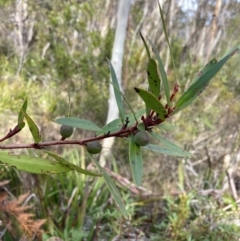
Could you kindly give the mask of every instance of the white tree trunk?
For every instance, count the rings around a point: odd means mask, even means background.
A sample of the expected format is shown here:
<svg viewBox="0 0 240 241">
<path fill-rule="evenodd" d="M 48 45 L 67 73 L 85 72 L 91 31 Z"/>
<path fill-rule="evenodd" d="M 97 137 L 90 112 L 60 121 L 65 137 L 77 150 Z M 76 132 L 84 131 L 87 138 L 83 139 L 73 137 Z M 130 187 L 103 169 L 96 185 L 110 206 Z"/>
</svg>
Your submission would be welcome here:
<svg viewBox="0 0 240 241">
<path fill-rule="evenodd" d="M 124 45 L 126 34 L 128 19 L 131 3 L 133 1 L 127 0 L 119 0 L 118 10 L 117 17 L 117 25 L 115 35 L 113 48 L 112 53 L 111 62 L 115 70 L 118 80 L 120 88 L 122 89 L 122 81 L 121 77 L 122 73 L 122 63 L 124 51 Z M 110 84 L 109 88 L 110 94 L 108 102 L 108 108 L 107 123 L 119 117 L 119 113 L 116 101 L 115 99 L 113 86 Z M 111 153 L 111 148 L 114 142 L 114 138 L 105 138 L 102 143 L 103 149 L 101 153 L 100 160 L 100 164 L 104 167 L 106 163 L 106 159 Z"/>
</svg>

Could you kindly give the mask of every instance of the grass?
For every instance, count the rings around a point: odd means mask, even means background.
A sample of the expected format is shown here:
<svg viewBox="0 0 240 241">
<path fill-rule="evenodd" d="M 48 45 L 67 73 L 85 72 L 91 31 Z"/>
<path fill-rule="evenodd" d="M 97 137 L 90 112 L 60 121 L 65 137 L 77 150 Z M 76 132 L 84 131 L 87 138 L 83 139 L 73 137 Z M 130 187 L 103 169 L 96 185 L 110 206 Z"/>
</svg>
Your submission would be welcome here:
<svg viewBox="0 0 240 241">
<path fill-rule="evenodd" d="M 7 170 L 2 166 L 0 170 L 0 176 L 1 180 L 11 180 L 7 187 L 4 185 L 3 191 L 7 191 L 17 197 L 26 192 L 27 187 L 30 190 L 29 197 L 32 193 L 32 198 L 26 202 L 32 207 L 26 212 L 35 214 L 34 220 L 46 219 L 46 223 L 42 227 L 42 240 L 46 241 L 53 237 L 58 237 L 64 240 L 74 241 L 75 240 L 112 240 L 117 237 L 136 240 L 142 238 L 153 240 L 173 241 L 188 240 L 194 241 L 213 240 L 238 240 L 240 231 L 239 222 L 239 214 L 231 196 L 227 195 L 213 196 L 214 195 L 204 196 L 195 191 L 173 195 L 168 194 L 164 195 L 143 197 L 134 195 L 125 188 L 119 185 L 127 210 L 130 216 L 130 220 L 124 220 L 116 207 L 102 178 L 95 178 L 89 177 L 73 172 L 57 175 L 21 175 L 15 169 Z M 77 150 L 73 150 L 62 154 L 75 164 L 84 166 L 88 164 L 88 160 L 82 157 L 86 156 Z M 5 230 L 4 236 L 3 240 L 13 240 L 24 235 L 21 224 L 16 221 L 11 223 L 12 227 L 17 228 L 18 232 L 14 232 L 10 229 Z M 7 221 L 12 220 L 10 215 L 6 210 L 0 213 L 0 219 L 3 220 L 3 226 L 7 228 Z M 32 235 L 28 240 L 36 240 Z M 26 186 L 32 181 L 34 185 Z"/>
</svg>

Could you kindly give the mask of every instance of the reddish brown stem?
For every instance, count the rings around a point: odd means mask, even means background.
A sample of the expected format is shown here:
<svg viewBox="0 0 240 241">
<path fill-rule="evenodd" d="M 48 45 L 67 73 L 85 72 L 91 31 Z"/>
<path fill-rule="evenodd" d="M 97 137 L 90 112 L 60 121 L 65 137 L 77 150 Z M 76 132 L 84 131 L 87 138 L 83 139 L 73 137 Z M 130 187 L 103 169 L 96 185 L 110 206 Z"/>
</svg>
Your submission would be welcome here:
<svg viewBox="0 0 240 241">
<path fill-rule="evenodd" d="M 179 90 L 179 84 L 177 83 L 175 83 L 173 92 L 170 98 L 170 100 L 171 102 Z"/>
<path fill-rule="evenodd" d="M 111 137 L 126 137 L 137 130 L 137 125 L 135 125 L 135 126 L 124 129 L 117 132 L 104 134 L 105 135 L 89 138 L 88 138 L 81 140 L 62 140 L 46 142 L 41 142 L 37 144 L 35 143 L 31 144 L 17 145 L 0 145 L 0 149 L 22 149 L 26 148 L 31 149 L 44 149 L 45 147 L 59 145 L 84 145 L 88 142 L 94 141 L 96 140 L 100 140 Z"/>
<path fill-rule="evenodd" d="M 22 130 L 20 129 L 19 128 L 17 124 L 12 131 L 11 128 L 8 133 L 2 138 L 0 140 L 0 142 L 6 141 L 5 140 L 10 138 L 15 135 Z"/>
</svg>

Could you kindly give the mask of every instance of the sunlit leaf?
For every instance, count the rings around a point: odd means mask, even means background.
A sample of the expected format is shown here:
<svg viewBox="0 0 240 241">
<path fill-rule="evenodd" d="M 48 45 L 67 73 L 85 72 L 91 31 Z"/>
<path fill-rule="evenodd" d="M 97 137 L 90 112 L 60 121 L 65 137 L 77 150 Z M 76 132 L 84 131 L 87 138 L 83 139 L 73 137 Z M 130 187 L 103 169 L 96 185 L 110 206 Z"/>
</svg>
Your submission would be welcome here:
<svg viewBox="0 0 240 241">
<path fill-rule="evenodd" d="M 140 187 L 142 178 L 143 172 L 143 163 L 142 156 L 141 147 L 136 144 L 135 144 L 134 140 L 134 136 L 132 135 L 130 139 L 129 148 L 129 157 L 130 165 L 134 182 L 138 187 L 139 185 Z"/>
<path fill-rule="evenodd" d="M 151 136 L 158 140 L 159 141 L 163 144 L 164 144 L 164 146 L 170 150 L 174 151 L 174 153 L 179 153 L 179 156 L 191 157 L 192 156 L 191 153 L 188 152 L 184 150 L 175 144 L 167 140 L 161 136 L 153 132 L 150 132 Z"/>
<path fill-rule="evenodd" d="M 31 119 L 23 109 L 21 109 L 22 112 L 24 116 L 27 121 L 27 123 L 33 138 L 35 143 L 37 144 L 38 143 L 41 141 L 41 136 L 38 128 L 34 121 Z"/>
<path fill-rule="evenodd" d="M 18 127 L 20 130 L 24 128 L 25 126 L 25 122 L 19 122 L 18 125 Z"/>
<path fill-rule="evenodd" d="M 63 117 L 55 120 L 53 121 L 59 124 L 64 125 L 70 126 L 81 129 L 92 131 L 98 131 L 102 132 L 102 129 L 92 122 L 88 120 L 84 119 L 77 118 L 73 117 Z"/>
<path fill-rule="evenodd" d="M 145 47 L 149 61 L 151 57 L 150 55 L 150 52 L 146 42 L 143 36 L 139 30 L 140 35 Z"/>
<path fill-rule="evenodd" d="M 24 155 L 16 155 L 6 152 L 4 152 L 0 151 L 0 162 L 10 167 L 13 167 L 21 171 L 30 172 L 28 173 L 46 174 L 50 174 L 67 172 L 73 170 L 72 168 L 64 165 L 54 160 L 45 159 L 43 158 Z"/>
<path fill-rule="evenodd" d="M 44 151 L 53 158 L 62 165 L 66 166 L 71 169 L 83 174 L 91 176 L 101 176 L 100 174 L 94 173 L 81 168 L 80 167 L 73 164 L 67 161 L 63 158 L 55 154 L 48 151 Z"/>
<path fill-rule="evenodd" d="M 125 208 L 125 206 L 121 197 L 121 195 L 118 190 L 111 178 L 109 176 L 104 169 L 105 168 L 102 168 L 98 162 L 98 161 L 95 160 L 91 154 L 89 154 L 96 165 L 101 173 L 106 183 L 109 190 L 113 196 L 114 200 L 115 200 L 118 207 L 121 212 L 126 219 L 129 219 L 128 214 Z"/>
<path fill-rule="evenodd" d="M 158 62 L 159 71 L 161 75 L 161 79 L 163 83 L 164 89 L 165 94 L 168 106 L 170 106 L 170 94 L 168 82 L 167 76 L 161 59 L 157 49 L 153 43 L 152 43 L 150 39 L 149 41 L 155 54 L 156 58 Z"/>
<path fill-rule="evenodd" d="M 113 85 L 115 86 L 114 91 L 115 97 L 119 111 L 120 117 L 123 124 L 124 122 L 124 118 L 125 114 L 124 111 L 124 107 L 122 97 L 120 93 L 119 92 L 121 92 L 120 89 L 116 74 L 114 69 L 110 61 L 108 59 L 108 65 L 109 63 L 111 77 Z M 116 90 L 116 88 L 119 90 L 119 91 Z"/>
<path fill-rule="evenodd" d="M 215 75 L 223 66 L 239 49 L 239 47 L 237 47 L 230 52 L 221 59 L 220 61 L 216 62 L 216 59 L 214 59 L 207 64 L 203 70 L 205 71 L 199 72 L 199 75 L 197 79 L 193 81 L 193 83 L 184 94 L 180 97 L 175 106 L 176 110 L 171 114 L 174 114 L 191 104 L 194 99 L 202 92 L 209 83 L 210 81 Z"/>
<path fill-rule="evenodd" d="M 24 120 L 23 122 L 24 118 L 24 115 L 22 111 L 20 110 L 18 118 L 18 127 L 19 129 L 23 129 L 23 128 L 25 125 Z M 27 99 L 28 98 L 26 98 L 21 108 L 25 113 L 27 109 L 27 103 L 28 105 Z"/>
<path fill-rule="evenodd" d="M 160 79 L 158 75 L 157 69 L 157 65 L 154 59 L 151 58 L 149 61 L 147 68 L 148 80 L 149 86 L 152 93 L 158 98 L 160 93 Z"/>
<path fill-rule="evenodd" d="M 167 113 L 166 109 L 164 107 L 158 99 L 151 93 L 145 90 L 138 88 L 135 87 L 134 89 L 139 95 L 145 103 L 150 109 L 154 111 L 158 114 L 160 119 L 163 120 L 165 119 L 165 116 Z"/>
</svg>

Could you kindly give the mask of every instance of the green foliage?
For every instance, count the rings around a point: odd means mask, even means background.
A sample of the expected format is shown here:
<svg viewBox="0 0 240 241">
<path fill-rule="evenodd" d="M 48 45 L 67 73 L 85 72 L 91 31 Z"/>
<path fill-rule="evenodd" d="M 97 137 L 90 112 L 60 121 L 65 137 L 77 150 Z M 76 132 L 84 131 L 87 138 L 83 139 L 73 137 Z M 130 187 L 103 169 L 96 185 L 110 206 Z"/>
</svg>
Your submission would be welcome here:
<svg viewBox="0 0 240 241">
<path fill-rule="evenodd" d="M 170 65 L 170 73 L 166 73 L 163 65 L 164 61 L 155 45 L 149 40 L 156 59 L 152 57 L 147 43 L 141 34 L 147 57 L 141 54 L 141 48 L 134 42 L 130 49 L 129 65 L 124 70 L 124 75 L 132 77 L 138 74 L 135 81 L 131 81 L 132 86 L 138 86 L 138 79 L 143 79 L 139 70 L 145 64 L 144 71 L 148 73 L 147 80 L 147 88 L 134 87 L 143 102 L 139 104 L 135 99 L 137 95 L 130 94 L 131 101 L 122 93 L 112 63 L 108 61 L 112 82 L 119 111 L 120 118 L 104 125 L 105 117 L 102 113 L 106 108 L 109 73 L 107 69 L 106 58 L 110 57 L 114 30 L 108 28 L 104 35 L 95 23 L 97 14 L 93 4 L 103 4 L 98 1 L 69 2 L 61 1 L 57 4 L 53 2 L 37 1 L 28 4 L 29 16 L 36 13 L 36 23 L 33 30 L 34 37 L 29 44 L 28 52 L 23 56 L 13 51 L 11 45 L 1 41 L 0 50 L 0 70 L 5 79 L 0 84 L 2 92 L 0 109 L 6 112 L 14 111 L 19 114 L 17 125 L 18 129 L 11 129 L 2 141 L 8 139 L 24 128 L 26 120 L 35 143 L 25 145 L 22 138 L 15 146 L 8 146 L 9 140 L 4 149 L 31 148 L 39 149 L 38 154 L 30 151 L 28 155 L 0 152 L 0 171 L 1 179 L 6 177 L 13 180 L 13 186 L 21 180 L 18 170 L 40 174 L 60 173 L 57 178 L 50 175 L 35 176 L 36 185 L 35 190 L 40 198 L 42 217 L 50 217 L 47 226 L 49 234 L 58 236 L 66 240 L 94 239 L 94 230 L 97 226 L 104 237 L 113 239 L 113 235 L 119 235 L 119 221 L 122 217 L 131 220 L 131 224 L 144 222 L 145 217 L 135 215 L 134 204 L 122 186 L 123 180 L 113 173 L 99 165 L 97 157 L 87 156 L 87 164 L 94 163 L 101 175 L 88 170 L 85 161 L 85 150 L 93 154 L 99 153 L 103 149 L 98 146 L 96 151 L 89 151 L 88 145 L 105 138 L 114 137 L 127 140 L 129 145 L 129 161 L 134 183 L 140 188 L 147 172 L 143 167 L 151 163 L 152 168 L 164 172 L 158 165 L 160 158 L 152 153 L 161 153 L 161 164 L 164 155 L 178 157 L 178 176 L 180 189 L 185 189 L 185 184 L 183 163 L 191 157 L 191 153 L 184 150 L 164 137 L 157 128 L 171 136 L 174 129 L 173 125 L 164 123 L 169 117 L 191 104 L 192 109 L 185 112 L 185 119 L 180 115 L 172 120 L 176 124 L 191 121 L 193 112 L 203 125 L 214 129 L 213 120 L 216 112 L 213 106 L 205 117 L 200 118 L 203 113 L 198 109 L 202 104 L 200 100 L 193 102 L 215 75 L 240 47 L 234 48 L 218 62 L 215 58 L 202 68 L 196 78 L 190 78 L 190 87 L 174 102 L 172 101 L 178 90 L 169 88 L 172 77 L 171 72 L 173 67 L 175 74 L 175 64 Z M 214 203 L 217 212 L 204 210 L 200 216 L 192 210 L 192 203 L 196 202 L 196 195 L 183 193 L 176 199 L 170 197 L 164 201 L 164 218 L 157 223 L 152 222 L 153 230 L 151 239 L 160 240 L 192 240 L 234 240 L 239 229 L 235 226 L 221 221 L 221 208 Z M 56 116 L 64 116 L 71 105 L 71 117 L 56 118 L 55 123 L 77 128 L 77 132 L 72 140 L 57 140 L 51 136 L 57 133 L 49 129 L 50 140 L 45 140 L 44 135 L 45 115 L 42 114 L 49 111 L 48 120 Z M 166 39 L 171 55 L 180 57 L 181 41 L 177 38 L 177 44 L 171 48 L 163 13 L 159 4 L 160 14 Z M 147 144 L 142 147 L 133 136 L 139 130 L 149 132 L 154 140 L 161 144 Z M 74 154 L 65 153 L 67 160 L 54 153 L 63 149 L 57 147 L 79 145 L 86 147 L 76 149 Z M 197 126 L 187 124 L 178 134 L 184 141 L 186 135 L 195 131 L 196 135 L 201 131 Z M 195 70 L 196 66 L 192 64 L 182 71 L 184 77 Z M 118 149 L 118 161 L 126 158 L 126 145 L 125 150 Z M 215 218 L 212 226 L 205 222 L 212 214 Z M 238 104 L 230 106 L 231 112 L 238 113 Z M 124 186 L 138 193 L 131 182 Z M 143 16 L 141 11 L 133 16 L 138 19 Z M 41 118 L 31 118 L 33 110 Z M 212 88 L 219 90 L 224 87 L 213 84 Z M 110 192 L 118 208 L 111 203 Z M 137 66 L 133 74 L 131 63 Z M 8 77 L 17 74 L 16 81 Z M 0 2 L 5 7 L 10 1 Z M 175 165 L 169 160 L 169 169 Z M 50 151 L 42 150 L 50 147 L 54 149 Z M 159 178 L 156 183 L 164 185 Z M 131 109 L 131 114 L 127 114 L 127 108 Z M 209 197 L 204 205 L 212 201 Z M 188 81 L 181 81 L 182 87 Z M 145 109 L 141 109 L 141 104 L 145 104 Z M 29 101 L 28 112 L 26 95 Z M 15 100 L 11 101 L 13 91 Z M 223 106 L 224 101 L 216 103 Z M 118 186 L 112 179 L 118 180 Z M 232 95 L 225 90 L 228 97 Z M 123 100 L 128 104 L 125 108 Z M 144 149 L 149 152 L 141 153 Z M 179 61 L 176 66 L 181 67 Z M 228 88 L 235 88 L 234 84 Z M 78 118 L 79 115 L 87 119 Z M 15 190 L 16 194 L 22 190 Z M 90 225 L 86 224 L 90 219 Z M 125 234 L 129 231 L 124 229 Z M 165 99 L 161 97 L 164 93 Z"/>
<path fill-rule="evenodd" d="M 35 123 L 27 114 L 22 108 L 21 111 L 23 113 L 24 117 L 27 121 L 28 126 L 34 140 L 35 144 L 37 144 L 41 141 L 41 137 L 39 129 Z"/>
<path fill-rule="evenodd" d="M 120 193 L 116 187 L 114 183 L 106 172 L 96 160 L 90 155 L 92 158 L 92 159 L 98 168 L 102 175 L 109 189 L 109 190 L 113 196 L 113 197 L 117 204 L 117 206 L 121 212 L 125 219 L 128 219 L 128 214 L 127 212 Z"/>
<path fill-rule="evenodd" d="M 154 59 L 150 59 L 147 67 L 148 79 L 148 81 L 150 89 L 154 95 L 158 98 L 159 97 L 160 89 L 160 79 L 158 75 L 157 69 L 157 65 Z"/>
<path fill-rule="evenodd" d="M 134 136 L 133 134 L 130 138 L 129 151 L 129 160 L 132 173 L 133 179 L 136 185 L 140 187 L 141 183 L 143 172 L 143 164 L 141 147 L 135 143 Z"/>
<path fill-rule="evenodd" d="M 124 111 L 124 107 L 122 99 L 122 95 L 120 94 L 121 92 L 115 71 L 110 61 L 108 59 L 108 62 L 110 69 L 111 78 L 114 88 L 115 86 L 114 91 L 115 97 L 119 111 L 120 117 L 123 124 L 124 122 L 125 115 Z"/>
<path fill-rule="evenodd" d="M 187 91 L 180 97 L 175 106 L 176 107 L 176 111 L 180 110 L 186 107 L 191 104 L 194 99 L 202 92 L 209 83 L 210 81 L 214 76 L 223 66 L 229 59 L 231 57 L 240 49 L 240 45 L 239 47 L 237 47 L 232 50 L 219 61 L 217 62 L 216 58 L 212 60 L 199 72 L 198 77 L 193 80 L 192 83 Z M 176 112 L 172 112 L 175 113 L 177 113 Z"/>
<path fill-rule="evenodd" d="M 147 107 L 148 107 L 152 110 L 158 115 L 161 120 L 165 120 L 165 116 L 167 113 L 166 109 L 164 107 L 158 99 L 151 93 L 145 90 L 138 88 L 134 87 L 136 88 L 134 88 L 137 93 L 142 99 L 145 103 Z"/>
<path fill-rule="evenodd" d="M 62 165 L 63 168 L 64 166 L 69 168 L 70 170 L 74 170 L 78 172 L 79 173 L 85 174 L 86 175 L 98 177 L 96 176 L 102 176 L 100 175 L 83 169 L 78 166 L 75 165 L 70 162 L 67 161 L 61 157 L 56 155 L 57 154 L 52 153 L 48 151 L 45 151 L 48 155 L 55 159 L 58 163 Z"/>
<path fill-rule="evenodd" d="M 73 170 L 72 169 L 55 161 L 44 159 L 42 158 L 25 155 L 13 155 L 6 152 L 1 152 L 0 155 L 0 161 L 10 167 L 13 167 L 19 170 L 28 172 L 33 173 L 43 174 L 48 173 L 56 173 L 67 172 L 71 170 Z"/>
<path fill-rule="evenodd" d="M 97 126 L 97 125 L 90 121 L 89 120 L 81 119 L 73 117 L 62 117 L 64 118 L 59 118 L 54 121 L 57 123 L 63 125 L 71 126 L 73 127 L 82 129 L 92 131 L 98 131 L 102 132 L 102 129 Z"/>
<path fill-rule="evenodd" d="M 142 122 L 139 124 L 135 115 L 132 109 L 132 114 L 136 122 L 135 126 L 128 127 L 130 121 L 128 117 L 125 119 L 124 108 L 122 98 L 123 94 L 121 93 L 113 66 L 109 63 L 111 76 L 114 87 L 115 97 L 117 102 L 121 120 L 123 126 L 119 131 L 115 132 L 116 137 L 130 137 L 129 150 L 129 158 L 134 182 L 138 186 L 140 186 L 143 173 L 143 163 L 142 159 L 141 146 L 152 151 L 169 155 L 184 156 L 189 156 L 189 154 L 170 142 L 166 141 L 160 136 L 152 133 L 152 136 L 163 143 L 165 147 L 139 142 L 132 134 L 137 130 L 137 126 L 142 129 L 150 130 L 149 128 L 153 127 L 163 122 L 171 115 L 184 108 L 192 102 L 205 87 L 213 76 L 219 71 L 230 57 L 237 51 L 239 47 L 233 49 L 222 59 L 218 62 L 214 59 L 200 71 L 199 77 L 195 78 L 189 88 L 179 99 L 173 109 L 170 108 L 171 102 L 178 89 L 174 87 L 172 95 L 170 96 L 168 81 L 161 59 L 156 48 L 150 40 L 150 43 L 156 56 L 164 87 L 164 90 L 167 101 L 167 106 L 163 105 L 158 97 L 160 93 L 160 80 L 158 77 L 156 62 L 150 58 L 150 65 L 148 64 L 147 69 L 149 76 L 149 85 L 151 92 L 145 90 L 140 88 L 134 88 L 137 93 L 142 99 L 146 106 L 146 116 L 141 118 Z M 55 154 L 49 152 L 47 153 L 58 162 L 54 163 L 46 159 L 40 159 L 41 165 L 37 165 L 33 162 L 37 162 L 38 158 L 34 157 L 34 161 L 32 157 L 24 156 L 14 156 L 10 158 L 8 154 L 2 152 L 2 162 L 11 166 L 16 166 L 19 170 L 23 170 L 35 173 L 55 173 L 66 172 L 72 170 L 76 170 L 83 174 L 96 175 L 88 172 L 86 170 L 78 168 Z M 99 133 L 104 133 L 104 131 L 94 123 L 86 119 L 81 119 L 74 117 L 65 117 L 54 120 L 59 124 Z M 25 102 L 21 111 L 24 114 L 18 118 L 23 122 L 23 116 L 26 120 L 34 141 L 32 148 L 42 149 L 50 144 L 41 143 L 41 137 L 39 129 L 35 123 L 26 112 L 27 103 Z M 127 213 L 125 209 L 119 192 L 109 176 L 96 160 L 92 158 L 94 162 L 103 176 L 105 181 L 117 204 L 124 217 L 127 218 Z M 87 140 L 86 148 L 89 153 L 96 154 L 100 152 L 102 148 L 94 138 L 91 140 Z M 119 128 L 119 123 L 115 119 L 107 129 Z M 74 144 L 78 143 L 84 145 L 85 141 L 79 142 L 74 141 L 67 144 Z M 15 134 L 13 129 L 10 136 L 7 135 L 5 139 L 9 138 Z M 142 36 L 147 52 L 150 52 Z M 109 130 L 102 138 L 106 137 L 110 134 Z M 67 69 L 67 62 L 63 64 Z M 54 142 L 53 145 L 60 144 Z M 22 160 L 17 163 L 17 159 Z M 62 77 L 67 78 L 64 74 Z M 113 137 L 114 133 L 110 133 Z"/>
<path fill-rule="evenodd" d="M 161 136 L 156 133 L 152 132 L 151 134 L 155 139 L 159 141 L 163 144 L 165 148 L 164 147 L 165 152 L 167 150 L 171 153 L 172 150 L 172 155 L 174 155 L 186 157 L 191 157 L 192 154 L 184 150 L 175 144 L 167 140 Z"/>
<path fill-rule="evenodd" d="M 150 43 L 154 52 L 158 62 L 158 66 L 161 76 L 161 77 L 163 84 L 165 96 L 166 96 L 167 103 L 170 107 L 170 96 L 169 85 L 166 73 L 161 59 L 157 49 L 153 43 L 152 43 L 150 39 L 149 41 Z"/>
</svg>

